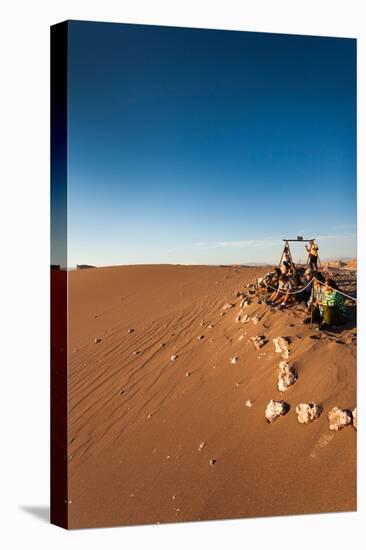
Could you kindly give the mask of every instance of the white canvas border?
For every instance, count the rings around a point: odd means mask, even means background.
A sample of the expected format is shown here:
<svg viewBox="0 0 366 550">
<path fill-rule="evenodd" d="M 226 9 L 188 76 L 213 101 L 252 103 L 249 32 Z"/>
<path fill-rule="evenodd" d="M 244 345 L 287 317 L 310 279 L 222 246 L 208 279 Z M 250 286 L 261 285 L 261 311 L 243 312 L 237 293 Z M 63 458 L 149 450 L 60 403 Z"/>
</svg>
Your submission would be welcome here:
<svg viewBox="0 0 366 550">
<path fill-rule="evenodd" d="M 76 19 L 142 23 L 317 35 L 354 37 L 358 39 L 358 235 L 365 234 L 365 222 L 361 212 L 365 205 L 365 162 L 362 157 L 365 146 L 365 102 L 366 32 L 362 20 L 362 1 L 356 1 L 237 1 L 140 1 L 55 1 L 47 2 L 8 2 L 3 9 L 3 28 L 1 36 L 2 73 L 1 108 L 2 133 L 1 224 L 2 293 L 1 336 L 2 394 L 1 399 L 2 437 L 1 472 L 4 477 L 1 492 L 2 541 L 6 539 L 5 548 L 33 547 L 42 548 L 121 548 L 186 548 L 191 546 L 215 548 L 290 544 L 299 549 L 315 545 L 321 547 L 359 547 L 365 521 L 365 477 L 362 466 L 365 461 L 364 411 L 365 377 L 362 366 L 365 361 L 365 292 L 359 287 L 359 344 L 358 375 L 359 411 L 358 454 L 359 512 L 351 514 L 337 514 L 125 528 L 65 532 L 48 524 L 32 513 L 25 511 L 25 507 L 41 507 L 48 506 L 49 490 L 49 426 L 48 411 L 49 389 L 48 265 L 49 261 L 49 25 L 67 19 Z M 359 281 L 365 280 L 365 253 L 359 236 Z"/>
</svg>

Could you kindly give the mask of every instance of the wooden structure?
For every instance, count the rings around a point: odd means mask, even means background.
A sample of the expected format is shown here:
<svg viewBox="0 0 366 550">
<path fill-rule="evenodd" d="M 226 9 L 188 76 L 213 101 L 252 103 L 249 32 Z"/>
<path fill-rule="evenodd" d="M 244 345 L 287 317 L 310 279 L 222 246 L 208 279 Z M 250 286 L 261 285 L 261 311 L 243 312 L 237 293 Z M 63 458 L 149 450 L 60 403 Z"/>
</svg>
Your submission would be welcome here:
<svg viewBox="0 0 366 550">
<path fill-rule="evenodd" d="M 290 265 L 293 269 L 295 267 L 295 263 L 293 261 L 292 255 L 289 242 L 296 242 L 307 243 L 309 244 L 309 248 L 307 256 L 306 266 L 308 267 L 310 264 L 310 252 L 311 246 L 315 239 L 305 239 L 301 236 L 299 236 L 295 239 L 283 239 L 284 245 L 283 251 L 280 259 L 279 266 L 280 267 L 282 263 L 284 255 L 287 253 L 289 260 Z M 318 254 L 318 268 L 320 268 L 320 259 Z"/>
</svg>

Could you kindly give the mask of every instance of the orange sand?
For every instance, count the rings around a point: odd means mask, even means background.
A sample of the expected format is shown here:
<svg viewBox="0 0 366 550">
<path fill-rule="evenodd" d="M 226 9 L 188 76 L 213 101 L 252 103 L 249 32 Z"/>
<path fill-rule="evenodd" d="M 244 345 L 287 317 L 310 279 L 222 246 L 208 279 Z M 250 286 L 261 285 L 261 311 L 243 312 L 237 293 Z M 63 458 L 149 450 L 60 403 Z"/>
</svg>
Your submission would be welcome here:
<svg viewBox="0 0 366 550">
<path fill-rule="evenodd" d="M 336 337 L 324 336 L 316 341 L 308 336 L 321 334 L 302 324 L 299 310 L 273 311 L 254 300 L 244 313 L 264 315 L 258 325 L 235 323 L 240 300 L 235 293 L 264 272 L 264 268 L 157 266 L 111 267 L 69 272 L 69 427 L 69 527 L 73 528 L 328 512 L 356 510 L 356 432 L 351 425 L 339 432 L 329 431 L 327 413 L 332 407 L 351 408 L 356 407 L 356 343 L 351 339 L 356 330 L 349 328 Z M 277 388 L 279 354 L 275 353 L 272 337 L 290 336 L 291 361 L 299 373 L 299 381 L 281 396 Z M 297 403 L 314 400 L 325 408 L 318 420 L 308 425 L 299 425 L 295 411 Z M 291 411 L 271 425 L 265 422 L 264 411 L 269 400 L 282 398 L 290 404 Z M 270 341 L 258 352 L 248 339 L 264 333 Z M 228 300 L 236 305 L 221 316 L 223 306 Z M 240 359 L 234 366 L 229 362 L 235 352 Z M 251 408 L 244 406 L 248 399 L 254 402 Z M 173 353 L 179 357 L 173 362 L 169 359 Z"/>
</svg>

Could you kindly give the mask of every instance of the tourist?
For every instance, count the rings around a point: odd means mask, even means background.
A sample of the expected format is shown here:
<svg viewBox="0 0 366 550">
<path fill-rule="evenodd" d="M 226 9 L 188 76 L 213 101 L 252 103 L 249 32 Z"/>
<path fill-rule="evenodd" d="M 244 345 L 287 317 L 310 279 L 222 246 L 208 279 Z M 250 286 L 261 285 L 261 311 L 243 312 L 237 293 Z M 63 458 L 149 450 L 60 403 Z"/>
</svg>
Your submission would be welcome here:
<svg viewBox="0 0 366 550">
<path fill-rule="evenodd" d="M 325 284 L 325 279 L 321 272 L 315 272 L 312 274 L 313 278 L 313 285 L 310 298 L 307 304 L 307 314 L 312 313 L 312 316 L 306 317 L 303 321 L 304 324 L 308 324 L 312 322 L 312 321 L 316 322 L 321 323 L 323 315 L 323 305 L 322 307 L 323 294 L 324 292 L 322 283 Z"/>
<path fill-rule="evenodd" d="M 309 267 L 304 273 L 302 277 L 298 269 L 298 276 L 299 282 L 298 286 L 303 288 L 302 292 L 300 292 L 294 295 L 295 301 L 303 305 L 304 308 L 307 308 L 307 305 L 311 297 L 312 290 L 312 286 L 310 283 L 313 278 L 313 272 Z"/>
<path fill-rule="evenodd" d="M 318 246 L 314 239 L 311 243 L 310 248 L 306 245 L 305 246 L 306 249 L 309 254 L 309 262 L 310 268 L 315 272 L 318 268 L 317 264 L 318 262 Z"/>
<path fill-rule="evenodd" d="M 328 277 L 325 282 L 324 290 L 322 298 L 322 313 L 323 319 L 320 325 L 320 330 L 323 330 L 333 326 L 342 326 L 347 322 L 347 318 L 346 314 L 347 312 L 344 297 L 340 292 L 334 280 Z"/>
<path fill-rule="evenodd" d="M 279 278 L 278 288 L 272 294 L 267 302 L 267 304 L 274 307 L 278 306 L 283 307 L 290 301 L 291 297 L 290 290 L 291 292 L 292 285 L 289 277 L 282 273 Z"/>
</svg>

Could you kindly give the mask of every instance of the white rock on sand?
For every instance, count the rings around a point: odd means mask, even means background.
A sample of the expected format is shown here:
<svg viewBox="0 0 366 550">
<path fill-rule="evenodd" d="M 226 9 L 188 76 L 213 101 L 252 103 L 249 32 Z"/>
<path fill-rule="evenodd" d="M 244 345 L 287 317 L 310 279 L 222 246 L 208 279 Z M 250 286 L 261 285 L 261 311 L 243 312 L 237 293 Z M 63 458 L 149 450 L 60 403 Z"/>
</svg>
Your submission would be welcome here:
<svg viewBox="0 0 366 550">
<path fill-rule="evenodd" d="M 347 410 L 343 410 L 335 406 L 328 414 L 329 424 L 329 429 L 331 430 L 338 431 L 342 429 L 346 426 L 352 423 L 352 414 Z"/>
<path fill-rule="evenodd" d="M 294 367 L 291 366 L 284 360 L 279 363 L 279 369 L 280 371 L 278 377 L 278 388 L 280 392 L 286 391 L 290 386 L 295 384 L 298 378 L 298 375 Z"/>
<path fill-rule="evenodd" d="M 254 325 L 258 324 L 259 320 L 260 322 L 260 317 L 257 315 L 255 315 L 252 319 Z"/>
<path fill-rule="evenodd" d="M 301 403 L 296 406 L 296 411 L 298 418 L 299 423 L 304 423 L 306 424 L 318 419 L 323 409 L 321 406 L 314 403 Z"/>
<path fill-rule="evenodd" d="M 226 310 L 234 307 L 234 304 L 230 303 L 226 303 L 223 307 L 222 309 Z"/>
<path fill-rule="evenodd" d="M 357 431 L 357 408 L 354 408 L 352 412 L 352 420 L 353 426 Z"/>
<path fill-rule="evenodd" d="M 170 358 L 171 361 L 173 362 L 177 360 L 178 356 L 179 355 L 173 354 Z"/>
<path fill-rule="evenodd" d="M 237 323 L 239 323 L 241 320 L 241 315 L 240 314 L 236 316 L 235 321 Z"/>
<path fill-rule="evenodd" d="M 253 406 L 254 403 L 252 403 L 254 402 L 248 399 L 245 404 L 245 406 L 249 408 Z"/>
<path fill-rule="evenodd" d="M 236 356 L 232 356 L 234 357 L 230 358 L 230 363 L 232 364 L 236 364 L 238 361 L 238 357 Z"/>
<path fill-rule="evenodd" d="M 254 336 L 256 337 L 251 337 L 250 339 L 253 343 L 256 349 L 258 350 L 262 348 L 267 342 L 267 338 L 266 340 L 265 336 Z"/>
<path fill-rule="evenodd" d="M 281 353 L 284 359 L 288 359 L 289 357 L 289 349 L 288 347 L 289 343 L 287 339 L 283 337 L 278 337 L 273 339 L 273 342 L 275 346 L 275 352 L 277 353 Z"/>
<path fill-rule="evenodd" d="M 279 401 L 271 400 L 268 404 L 266 408 L 265 414 L 266 418 L 269 423 L 272 423 L 281 416 L 286 415 L 289 410 L 289 406 L 287 403 L 283 401 Z"/>
<path fill-rule="evenodd" d="M 244 315 L 241 320 L 241 323 L 249 323 L 251 319 L 249 315 Z"/>
</svg>

